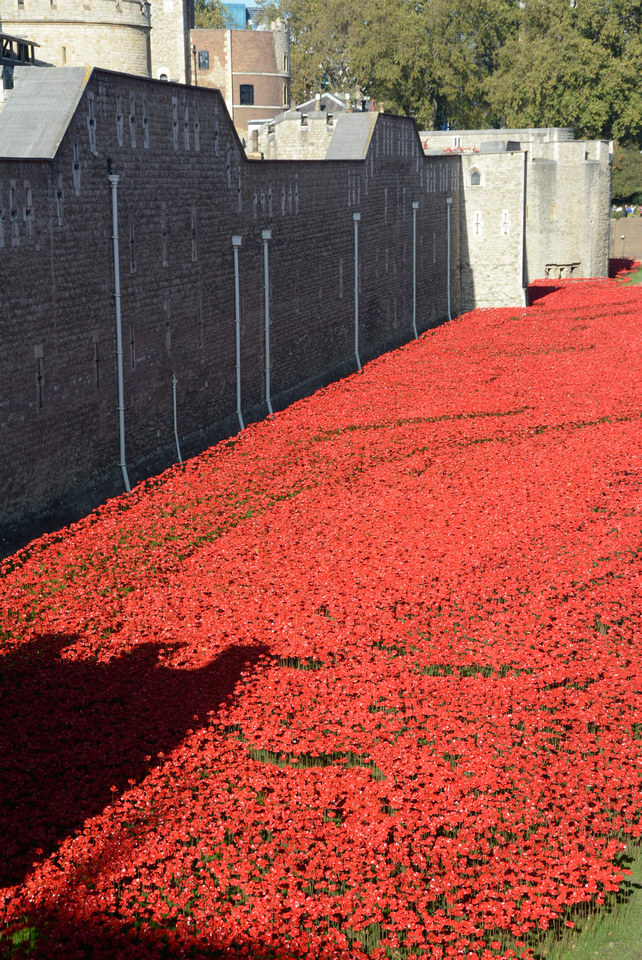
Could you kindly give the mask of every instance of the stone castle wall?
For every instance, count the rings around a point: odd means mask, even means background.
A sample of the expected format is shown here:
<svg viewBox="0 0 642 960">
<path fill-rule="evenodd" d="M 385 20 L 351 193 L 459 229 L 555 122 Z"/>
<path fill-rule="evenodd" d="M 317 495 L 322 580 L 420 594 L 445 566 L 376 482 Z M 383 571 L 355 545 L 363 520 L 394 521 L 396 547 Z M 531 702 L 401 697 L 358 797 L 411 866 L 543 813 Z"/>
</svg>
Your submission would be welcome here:
<svg viewBox="0 0 642 960">
<path fill-rule="evenodd" d="M 280 115 L 273 123 L 265 124 L 258 130 L 258 150 L 265 159 L 324 159 L 334 132 L 336 118 L 323 111 L 311 111 L 305 114 L 293 109 Z"/>
<path fill-rule="evenodd" d="M 0 0 L 0 24 L 5 33 L 26 37 L 40 45 L 36 52 L 40 63 L 56 66 L 97 66 L 142 76 L 167 79 L 189 84 L 191 77 L 190 29 L 193 19 L 193 0 L 129 0 Z"/>
<path fill-rule="evenodd" d="M 520 152 L 508 153 L 464 155 L 462 159 L 463 190 L 460 195 L 460 215 L 464 223 L 467 240 L 467 255 L 462 265 L 462 298 L 464 309 L 479 307 L 513 306 L 524 302 L 523 278 L 525 183 L 525 154 Z M 471 182 L 475 171 L 479 176 L 479 184 Z"/>
<path fill-rule="evenodd" d="M 526 218 L 526 282 L 540 278 L 608 276 L 609 216 L 611 189 L 611 171 L 609 143 L 605 141 L 573 141 L 541 144 L 536 156 L 530 156 L 527 165 Z"/>
<path fill-rule="evenodd" d="M 509 128 L 474 130 L 420 131 L 420 137 L 425 151 L 436 150 L 472 150 L 477 149 L 483 144 L 499 141 L 507 141 L 533 145 L 537 145 L 536 150 L 542 149 L 540 145 L 574 140 L 574 133 L 572 128 L 560 127 L 543 127 L 539 128 Z"/>
<path fill-rule="evenodd" d="M 190 29 L 193 24 L 193 0 L 151 0 L 151 75 L 156 79 L 165 79 L 188 84 L 192 81 L 193 68 L 190 39 Z"/>
<path fill-rule="evenodd" d="M 607 276 L 608 270 L 609 232 L 608 224 L 611 190 L 611 144 L 607 141 L 575 141 L 570 128 L 531 128 L 476 131 L 422 131 L 420 135 L 426 155 L 460 154 L 465 171 L 476 167 L 481 173 L 481 184 L 472 184 L 469 176 L 463 177 L 465 211 L 473 211 L 485 222 L 508 216 L 510 237 L 518 222 L 523 223 L 523 285 L 542 278 Z M 492 300 L 496 280 L 502 271 L 503 258 L 508 249 L 503 218 L 503 228 L 470 232 L 472 260 L 462 266 L 467 304 L 472 290 L 472 276 L 475 276 L 474 302 L 481 306 L 487 303 L 486 289 Z M 485 250 L 487 264 L 475 254 Z"/>
<path fill-rule="evenodd" d="M 361 362 L 412 336 L 412 272 L 413 202 L 417 207 L 417 321 L 421 331 L 446 319 L 448 281 L 453 315 L 461 312 L 459 265 L 467 241 L 458 216 L 451 216 L 451 276 L 447 277 L 447 196 L 457 211 L 461 186 L 459 158 L 424 158 L 413 122 L 402 118 L 379 116 L 366 158 L 360 161 L 304 162 L 248 161 L 218 92 L 94 70 L 53 161 L 0 161 L 0 321 L 3 349 L 0 359 L 0 540 L 5 550 L 38 531 L 78 516 L 123 486 L 119 467 L 111 199 L 107 160 L 120 179 L 118 188 L 127 465 L 132 483 L 174 462 L 172 376 L 177 376 L 178 428 L 184 457 L 236 430 L 235 317 L 232 235 L 240 235 L 241 345 L 242 408 L 246 421 L 266 414 L 262 230 L 270 227 L 271 354 L 272 399 L 276 408 L 341 374 L 354 370 L 354 214 L 359 212 L 359 329 Z M 95 95 L 96 154 L 89 149 L 87 93 Z M 118 100 L 127 106 L 126 123 L 117 124 Z"/>
</svg>

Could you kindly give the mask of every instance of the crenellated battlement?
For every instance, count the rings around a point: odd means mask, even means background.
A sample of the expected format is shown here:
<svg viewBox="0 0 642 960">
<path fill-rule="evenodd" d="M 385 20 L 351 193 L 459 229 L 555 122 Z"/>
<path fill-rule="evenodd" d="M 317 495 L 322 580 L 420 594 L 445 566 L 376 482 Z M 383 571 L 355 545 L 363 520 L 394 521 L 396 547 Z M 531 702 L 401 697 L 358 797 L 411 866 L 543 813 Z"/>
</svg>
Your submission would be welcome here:
<svg viewBox="0 0 642 960">
<path fill-rule="evenodd" d="M 111 23 L 119 25 L 150 26 L 150 3 L 145 0 L 52 0 L 22 0 L 0 0 L 0 17 L 4 29 L 10 32 L 8 27 L 45 23 L 86 23 Z"/>
</svg>

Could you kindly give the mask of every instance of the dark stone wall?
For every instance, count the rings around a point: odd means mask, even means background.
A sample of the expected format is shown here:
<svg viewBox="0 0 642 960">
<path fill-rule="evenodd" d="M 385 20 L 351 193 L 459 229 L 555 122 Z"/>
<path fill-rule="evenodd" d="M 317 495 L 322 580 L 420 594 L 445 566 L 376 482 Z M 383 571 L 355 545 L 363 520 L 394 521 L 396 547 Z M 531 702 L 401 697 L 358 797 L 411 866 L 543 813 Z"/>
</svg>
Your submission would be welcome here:
<svg viewBox="0 0 642 960">
<path fill-rule="evenodd" d="M 270 228 L 271 382 L 275 410 L 354 369 L 354 213 L 359 211 L 360 357 L 363 362 L 412 337 L 412 202 L 417 201 L 417 322 L 420 332 L 446 319 L 446 196 L 459 195 L 459 158 L 425 158 L 412 120 L 379 116 L 366 158 L 360 161 L 247 161 L 218 92 L 94 70 L 53 161 L 0 161 L 0 270 L 2 349 L 0 357 L 0 551 L 5 554 L 38 533 L 60 527 L 123 489 L 119 460 L 110 170 L 119 175 L 118 200 L 127 466 L 132 484 L 166 467 L 176 459 L 173 429 L 172 376 L 177 376 L 178 429 L 184 458 L 236 431 L 235 309 L 232 235 L 240 235 L 241 345 L 242 408 L 246 423 L 266 415 L 262 228 Z M 452 226 L 451 286 L 453 315 L 459 308 L 459 225 L 454 201 Z M 96 100 L 96 153 L 89 149 L 86 96 L 91 90 Z M 134 94 L 135 120 L 130 122 L 130 94 Z M 439 176 L 427 177 L 428 166 L 437 164 Z M 119 94 L 123 121 L 116 121 Z"/>
</svg>

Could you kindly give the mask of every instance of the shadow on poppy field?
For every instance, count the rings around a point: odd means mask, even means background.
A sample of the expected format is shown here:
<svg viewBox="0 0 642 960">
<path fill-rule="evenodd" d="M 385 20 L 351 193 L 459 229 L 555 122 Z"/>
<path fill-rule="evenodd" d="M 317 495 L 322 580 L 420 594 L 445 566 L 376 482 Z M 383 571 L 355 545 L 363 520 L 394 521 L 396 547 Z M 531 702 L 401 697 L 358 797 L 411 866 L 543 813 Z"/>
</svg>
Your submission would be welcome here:
<svg viewBox="0 0 642 960">
<path fill-rule="evenodd" d="M 533 306 L 534 303 L 555 293 L 562 288 L 562 284 L 552 284 L 546 285 L 532 284 L 528 286 L 527 297 L 528 306 Z"/>
<path fill-rule="evenodd" d="M 614 278 L 622 271 L 631 271 L 639 261 L 637 258 L 621 257 L 619 258 L 610 258 L 609 263 L 609 270 L 608 274 L 609 278 Z"/>
<path fill-rule="evenodd" d="M 3 941 L 0 932 L 0 955 L 15 960 L 38 957 L 38 960 L 70 956 L 95 960 L 198 960 L 226 960 L 231 957 L 239 960 L 301 960 L 301 951 L 277 938 L 272 943 L 269 938 L 250 938 L 235 946 L 204 942 L 194 935 L 177 933 L 158 925 L 153 929 L 146 925 L 140 930 L 115 918 L 102 917 L 100 922 L 87 923 L 84 917 L 81 923 L 71 915 L 62 921 L 58 913 L 50 915 L 40 913 L 37 919 L 38 926 L 26 926 Z"/>
<path fill-rule="evenodd" d="M 232 646 L 221 653 L 210 663 L 199 669 L 177 669 L 159 663 L 159 655 L 168 645 L 147 643 L 106 663 L 63 658 L 64 649 L 79 639 L 74 635 L 44 635 L 5 659 L 0 668 L 0 818 L 3 840 L 0 850 L 0 887 L 18 884 L 36 861 L 51 854 L 60 841 L 81 827 L 86 819 L 99 813 L 134 781 L 138 782 L 158 763 L 157 754 L 172 751 L 192 731 L 206 725 L 210 714 L 233 692 L 242 672 L 252 669 L 265 650 L 259 646 Z"/>
</svg>

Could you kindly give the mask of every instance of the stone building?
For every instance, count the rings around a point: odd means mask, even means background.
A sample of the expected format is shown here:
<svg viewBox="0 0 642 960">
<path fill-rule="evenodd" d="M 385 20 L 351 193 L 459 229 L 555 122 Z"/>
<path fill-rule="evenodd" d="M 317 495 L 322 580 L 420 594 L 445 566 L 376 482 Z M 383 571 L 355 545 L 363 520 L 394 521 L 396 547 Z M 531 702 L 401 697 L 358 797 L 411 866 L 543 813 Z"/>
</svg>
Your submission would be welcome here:
<svg viewBox="0 0 642 960">
<path fill-rule="evenodd" d="M 381 352 L 461 312 L 460 263 L 466 260 L 466 239 L 460 219 L 461 162 L 458 156 L 425 157 L 412 119 L 365 114 L 335 142 L 332 161 L 254 161 L 247 158 L 219 91 L 121 74 L 102 69 L 18 67 L 13 91 L 0 115 L 0 443 L 0 550 L 80 515 L 105 498 L 176 461 L 173 386 L 181 451 L 184 457 L 345 373 Z M 264 246 L 269 252 L 269 319 L 265 307 Z"/>
<path fill-rule="evenodd" d="M 271 24 L 270 30 L 194 30 L 194 0 L 0 0 L 0 31 L 13 37 L 26 38 L 36 45 L 38 63 L 42 66 L 96 66 L 140 76 L 220 88 L 240 136 L 247 140 L 248 119 L 268 120 L 289 106 L 290 86 L 290 44 L 288 23 L 280 19 Z"/>
<path fill-rule="evenodd" d="M 248 122 L 271 119 L 290 105 L 290 49 L 289 26 L 285 20 L 277 20 L 266 30 L 195 29 L 191 31 L 191 42 L 194 52 L 194 78 L 197 85 L 216 88 L 221 91 L 229 113 L 240 137 L 248 144 Z"/>
<path fill-rule="evenodd" d="M 315 159 L 320 160 L 325 159 L 338 119 L 335 114 L 319 110 L 307 113 L 295 108 L 279 114 L 272 120 L 259 126 L 256 131 L 256 151 L 266 160 Z"/>
<path fill-rule="evenodd" d="M 34 42 L 19 38 L 0 32 L 0 111 L 3 107 L 6 99 L 13 87 L 14 71 L 16 66 L 34 65 L 37 61 L 36 52 L 37 46 Z"/>
<path fill-rule="evenodd" d="M 38 45 L 38 59 L 41 65 L 58 66 L 99 66 L 128 73 L 189 83 L 191 59 L 189 32 L 193 22 L 193 0 L 0 0 L 0 29 L 6 33 L 27 38 Z"/>
<path fill-rule="evenodd" d="M 377 106 L 374 102 L 347 94 L 340 97 L 326 92 L 298 105 L 292 104 L 290 109 L 277 115 L 266 123 L 250 124 L 255 132 L 255 139 L 249 141 L 250 148 L 264 159 L 325 159 L 338 122 L 341 117 L 366 113 Z"/>
<path fill-rule="evenodd" d="M 465 303 L 489 306 L 514 304 L 518 289 L 525 289 L 532 280 L 546 278 L 604 276 L 608 274 L 611 161 L 612 145 L 607 141 L 574 141 L 572 130 L 563 128 L 473 131 L 426 131 L 419 133 L 427 156 L 461 155 L 462 170 L 461 213 L 468 239 L 468 260 L 462 264 L 462 295 Z M 519 278 L 511 290 L 508 277 Z"/>
</svg>

